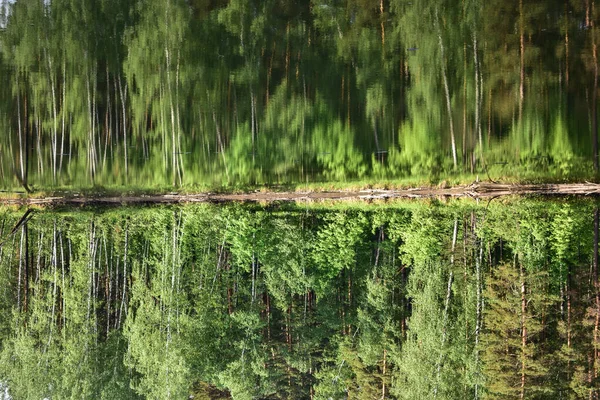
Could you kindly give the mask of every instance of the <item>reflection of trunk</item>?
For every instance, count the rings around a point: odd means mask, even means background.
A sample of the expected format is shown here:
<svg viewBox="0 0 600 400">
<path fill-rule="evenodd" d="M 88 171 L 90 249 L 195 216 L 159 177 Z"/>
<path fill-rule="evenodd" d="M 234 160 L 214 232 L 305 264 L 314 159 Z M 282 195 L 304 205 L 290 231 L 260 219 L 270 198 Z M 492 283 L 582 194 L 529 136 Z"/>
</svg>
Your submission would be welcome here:
<svg viewBox="0 0 600 400">
<path fill-rule="evenodd" d="M 376 116 L 373 116 L 373 129 L 375 144 L 377 152 L 378 152 L 381 150 L 379 144 L 378 136 L 377 131 L 377 120 Z M 380 153 L 377 153 L 377 155 L 378 157 Z"/>
<path fill-rule="evenodd" d="M 176 147 L 175 124 L 176 124 L 173 103 L 173 98 L 171 86 L 170 69 L 170 58 L 168 48 L 165 48 L 166 60 L 166 65 L 167 85 L 169 101 L 170 120 L 171 122 L 171 159 L 172 181 L 173 186 L 177 185 L 176 184 L 177 166 L 176 160 L 176 156 L 177 151 Z"/>
<path fill-rule="evenodd" d="M 565 0 L 565 8 L 564 12 L 565 18 L 565 63 L 566 61 L 565 70 L 565 87 L 568 91 L 569 81 L 569 28 L 568 24 L 569 18 L 569 4 L 568 0 Z"/>
<path fill-rule="evenodd" d="M 597 102 L 598 80 L 598 73 L 597 50 L 597 46 L 595 42 L 593 45 L 594 77 L 594 80 L 592 98 L 592 143 L 594 162 L 594 171 L 598 172 L 599 167 L 598 160 L 598 136 L 597 113 Z"/>
<path fill-rule="evenodd" d="M 118 88 L 122 109 L 122 126 L 121 128 L 123 132 L 124 159 L 125 167 L 125 180 L 127 183 L 128 173 L 128 155 L 127 132 L 126 108 L 127 87 L 126 83 L 124 90 L 121 83 L 121 78 L 119 74 L 118 79 Z"/>
<path fill-rule="evenodd" d="M 345 79 L 345 75 L 346 74 L 342 73 L 341 81 L 340 96 L 340 115 L 342 112 L 341 110 L 343 109 L 345 94 L 345 84 L 346 86 Z"/>
<path fill-rule="evenodd" d="M 170 72 L 171 66 L 171 62 L 169 49 L 166 45 L 165 49 L 166 69 L 167 90 L 168 92 L 171 127 L 171 160 L 172 180 L 172 184 L 176 185 L 178 179 L 181 185 L 181 179 L 178 156 L 181 152 L 178 146 L 179 142 L 179 111 L 177 107 L 177 118 L 176 115 L 175 108 L 178 104 L 174 105 L 172 85 L 171 84 L 171 76 Z M 179 56 L 178 56 L 176 76 L 176 93 L 178 90 L 179 68 Z"/>
<path fill-rule="evenodd" d="M 441 65 L 443 82 L 446 101 L 446 105 L 449 121 L 449 125 L 451 140 L 453 163 L 454 168 L 458 167 L 457 166 L 457 154 L 453 122 L 451 105 L 451 101 L 449 92 L 449 88 L 446 70 L 445 48 L 444 47 L 439 23 L 438 11 L 436 7 L 435 14 L 435 19 L 437 31 L 439 42 L 441 61 Z"/>
<path fill-rule="evenodd" d="M 180 186 L 182 183 L 184 171 L 183 156 L 181 148 L 181 123 L 179 99 L 180 67 L 180 53 L 179 49 L 177 55 L 176 78 L 176 86 L 175 90 L 176 96 L 176 104 L 177 138 L 177 143 L 176 141 L 177 149 L 177 159 L 176 163 L 177 167 L 177 172 Z"/>
<path fill-rule="evenodd" d="M 53 118 L 51 146 L 52 150 L 52 156 L 51 161 L 53 173 L 53 182 L 56 183 L 57 161 L 58 146 L 57 111 L 57 103 L 55 89 L 55 83 L 53 78 L 52 63 L 50 58 L 45 50 L 46 55 L 47 63 L 48 80 L 51 87 L 52 105 Z"/>
<path fill-rule="evenodd" d="M 165 173 L 167 172 L 168 168 L 169 158 L 167 140 L 167 129 L 166 124 L 165 107 L 162 105 L 165 104 L 165 86 L 162 80 L 159 89 L 159 101 L 161 105 L 160 110 L 159 121 L 161 134 L 162 145 L 163 165 Z"/>
<path fill-rule="evenodd" d="M 286 45 L 285 66 L 285 80 L 287 83 L 289 76 L 288 78 L 288 74 L 290 63 L 290 24 L 288 21 L 286 28 Z"/>
<path fill-rule="evenodd" d="M 478 137 L 480 152 L 480 156 L 483 157 L 483 149 L 482 134 L 480 118 L 481 98 L 480 88 L 481 88 L 479 72 L 478 52 L 477 43 L 477 36 L 474 30 L 473 39 L 474 62 L 475 74 L 475 130 Z"/>
<path fill-rule="evenodd" d="M 256 104 L 253 89 L 252 91 L 252 87 L 250 91 L 251 97 L 251 129 L 252 151 L 252 157 L 253 163 L 255 160 L 255 155 L 256 151 L 255 146 L 256 126 L 255 113 L 256 115 L 255 106 Z"/>
<path fill-rule="evenodd" d="M 586 28 L 590 26 L 590 5 L 589 0 L 585 0 L 585 26 Z"/>
<path fill-rule="evenodd" d="M 66 61 L 63 60 L 63 81 L 62 90 L 61 113 L 61 132 L 60 151 L 59 149 L 60 155 L 59 160 L 58 171 L 61 171 L 62 169 L 64 150 L 65 128 L 66 101 L 66 88 L 67 84 L 66 69 Z"/>
<path fill-rule="evenodd" d="M 462 128 L 462 161 L 463 169 L 466 165 L 467 154 L 467 143 L 466 139 L 467 135 L 467 61 L 466 52 L 467 46 L 465 41 L 463 44 L 463 56 L 464 60 L 463 69 L 463 105 Z"/>
<path fill-rule="evenodd" d="M 351 109 L 351 105 L 350 100 L 351 100 L 350 91 L 350 79 L 349 66 L 347 69 L 346 90 L 346 94 L 347 100 L 346 98 L 347 108 L 347 125 L 348 129 L 350 127 L 351 117 L 350 113 Z"/>
<path fill-rule="evenodd" d="M 94 180 L 95 172 L 95 154 L 94 150 L 95 146 L 94 117 L 94 105 L 95 99 L 91 93 L 89 71 L 86 74 L 87 105 L 88 110 L 88 121 L 87 156 L 89 167 L 89 173 L 92 180 Z"/>
<path fill-rule="evenodd" d="M 109 69 L 107 64 L 105 72 L 106 74 L 106 94 L 105 105 L 104 128 L 104 147 L 102 152 L 102 145 L 100 142 L 102 157 L 102 170 L 104 170 L 106 165 L 106 159 L 108 147 L 108 140 L 110 135 L 111 127 L 112 122 L 110 117 L 111 113 L 110 90 L 110 82 Z M 63 129 L 64 127 L 64 116 L 63 118 Z M 61 157 L 61 164 L 62 162 L 62 155 Z"/>
<path fill-rule="evenodd" d="M 382 48 L 385 44 L 385 32 L 384 17 L 385 19 L 384 12 L 384 4 L 383 0 L 380 0 L 380 8 L 381 28 L 381 34 Z"/>
<path fill-rule="evenodd" d="M 492 89 L 490 88 L 488 92 L 488 102 L 487 100 L 488 105 L 487 114 L 488 118 L 487 123 L 487 138 L 488 148 L 491 139 L 492 123 L 491 117 L 492 113 L 491 111 L 492 109 Z"/>
<path fill-rule="evenodd" d="M 525 78 L 524 65 L 524 53 L 525 49 L 524 40 L 524 27 L 523 4 L 523 0 L 519 0 L 519 21 L 520 43 L 520 73 L 519 96 L 519 122 L 521 122 L 522 118 L 523 103 L 524 97 L 524 82 Z"/>
<path fill-rule="evenodd" d="M 213 122 L 214 122 L 217 135 L 217 139 L 225 170 L 227 179 L 229 182 L 229 177 L 227 164 L 224 149 L 223 141 L 221 136 L 220 127 L 217 121 L 215 112 L 213 109 Z"/>
<path fill-rule="evenodd" d="M 21 114 L 21 105 L 20 90 L 17 79 L 17 125 L 18 129 L 19 153 L 19 160 L 20 172 L 15 174 L 20 183 L 29 194 L 31 191 L 28 186 L 27 181 L 27 136 L 22 125 Z M 27 106 L 27 102 L 25 99 L 25 113 Z"/>
<path fill-rule="evenodd" d="M 267 71 L 267 77 L 265 91 L 266 91 L 265 96 L 265 107 L 268 107 L 269 102 L 270 98 L 270 91 L 271 79 L 273 67 L 273 63 L 276 50 L 276 42 L 274 41 L 268 68 Z M 254 95 L 251 86 L 251 102 L 252 108 L 254 105 Z"/>
</svg>

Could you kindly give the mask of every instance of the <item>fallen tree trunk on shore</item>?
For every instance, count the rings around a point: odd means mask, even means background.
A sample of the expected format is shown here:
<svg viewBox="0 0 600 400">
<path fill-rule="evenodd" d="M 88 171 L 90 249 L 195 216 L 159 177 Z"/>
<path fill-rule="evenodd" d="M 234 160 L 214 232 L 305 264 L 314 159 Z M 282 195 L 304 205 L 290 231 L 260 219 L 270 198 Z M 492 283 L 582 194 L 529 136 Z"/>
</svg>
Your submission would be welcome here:
<svg viewBox="0 0 600 400">
<path fill-rule="evenodd" d="M 486 199 L 503 196 L 600 196 L 600 184 L 587 182 L 583 183 L 561 184 L 528 184 L 522 185 L 479 182 L 467 185 L 444 188 L 427 187 L 404 189 L 376 189 L 354 190 L 324 191 L 264 191 L 260 191 L 244 193 L 214 193 L 180 194 L 175 193 L 156 195 L 89 196 L 71 195 L 52 197 L 28 197 L 0 200 L 1 205 L 100 205 L 145 204 L 202 203 L 243 202 L 310 201 L 335 200 L 382 200 L 405 199 L 450 198 L 463 198 Z"/>
</svg>

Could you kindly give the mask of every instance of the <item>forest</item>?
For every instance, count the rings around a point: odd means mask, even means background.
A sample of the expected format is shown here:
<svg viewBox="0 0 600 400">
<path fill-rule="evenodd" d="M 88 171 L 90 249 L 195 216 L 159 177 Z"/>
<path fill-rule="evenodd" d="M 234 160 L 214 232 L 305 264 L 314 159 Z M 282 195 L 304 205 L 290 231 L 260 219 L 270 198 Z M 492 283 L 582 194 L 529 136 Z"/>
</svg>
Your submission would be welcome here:
<svg viewBox="0 0 600 400">
<path fill-rule="evenodd" d="M 591 0 L 0 0 L 0 399 L 323 399 L 600 399 L 600 226 L 598 128 L 598 56 L 600 8 Z M 400 188 L 414 198 L 416 186 L 428 193 L 423 201 L 393 201 L 384 195 L 365 198 L 359 189 Z M 549 187 L 569 182 L 590 196 L 567 196 Z M 527 185 L 555 195 L 551 197 L 516 195 Z M 278 192 L 296 201 L 274 201 L 266 195 Z M 317 198 L 335 187 L 338 201 Z M 464 199 L 450 199 L 459 187 Z M 128 197 L 138 199 L 137 206 L 125 204 Z M 339 200 L 353 190 L 354 200 Z"/>
<path fill-rule="evenodd" d="M 0 0 L 0 186 L 5 190 L 29 190 L 100 188 L 185 188 L 199 190 L 285 184 L 399 180 L 435 183 L 453 177 L 487 175 L 494 179 L 571 181 L 595 178 L 598 168 L 598 59 L 597 54 L 599 9 L 592 0 L 232 0 Z"/>
<path fill-rule="evenodd" d="M 558 200 L 522 199 L 477 205 L 473 202 L 398 202 L 386 205 L 243 205 L 237 204 L 40 210 L 0 209 L 0 381 L 15 399 L 143 399 L 210 399 L 376 399 L 474 398 L 491 399 L 592 399 L 600 396 L 600 285 L 598 281 L 599 204 L 593 200 Z"/>
</svg>

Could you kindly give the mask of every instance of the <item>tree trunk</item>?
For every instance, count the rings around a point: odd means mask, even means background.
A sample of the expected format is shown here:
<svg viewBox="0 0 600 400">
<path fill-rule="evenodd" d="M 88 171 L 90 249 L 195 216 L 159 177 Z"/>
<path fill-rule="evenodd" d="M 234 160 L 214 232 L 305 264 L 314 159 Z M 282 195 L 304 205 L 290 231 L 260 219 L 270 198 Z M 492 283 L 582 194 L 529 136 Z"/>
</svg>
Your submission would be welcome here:
<svg viewBox="0 0 600 400">
<path fill-rule="evenodd" d="M 482 290 L 481 267 L 483 256 L 483 247 L 482 240 L 479 240 L 479 255 L 476 255 L 476 315 L 475 338 L 475 362 L 476 374 L 479 374 L 479 338 L 481 329 L 482 321 Z M 479 379 L 477 379 L 475 385 L 475 399 L 479 399 Z"/>
<path fill-rule="evenodd" d="M 567 322 L 566 326 L 567 332 L 567 347 L 570 351 L 571 347 L 572 334 L 571 329 L 571 314 L 572 310 L 571 297 L 570 289 L 571 291 L 571 267 L 572 266 L 568 265 L 566 287 L 566 294 L 567 316 Z M 570 359 L 567 363 L 567 380 L 570 381 L 571 379 L 571 363 Z"/>
<path fill-rule="evenodd" d="M 600 339 L 599 335 L 600 319 L 600 286 L 598 277 L 599 245 L 599 231 L 600 209 L 596 207 L 594 215 L 594 242 L 593 265 L 593 277 L 595 297 L 595 319 L 593 341 L 594 339 L 593 347 L 594 351 L 593 352 L 594 357 L 593 362 L 593 376 L 595 380 L 598 376 L 600 350 Z M 594 397 L 596 399 L 597 391 L 595 388 L 594 393 Z"/>
<path fill-rule="evenodd" d="M 436 377 L 434 389 L 434 398 L 437 398 L 438 389 L 441 371 L 442 362 L 444 353 L 443 352 L 446 339 L 447 335 L 447 323 L 450 301 L 452 290 L 453 277 L 453 273 L 454 272 L 450 271 L 447 287 L 447 292 L 443 316 L 442 335 L 439 355 L 436 367 Z"/>
<path fill-rule="evenodd" d="M 18 267 L 17 290 L 17 310 L 21 312 L 21 306 L 22 276 L 23 267 L 24 249 L 24 229 L 22 226 L 21 232 L 21 236 L 19 248 L 19 263 Z"/>
<path fill-rule="evenodd" d="M 524 273 L 524 269 L 522 263 L 520 263 L 519 270 L 519 276 L 521 296 L 521 371 L 520 394 L 520 399 L 524 399 L 525 395 L 525 390 L 526 376 L 525 374 L 526 366 L 525 362 L 526 358 L 527 332 L 526 319 L 527 306 L 526 293 L 526 287 Z"/>
<path fill-rule="evenodd" d="M 382 399 L 385 399 L 386 395 L 386 379 L 385 381 L 387 362 L 387 351 L 388 350 L 384 349 L 383 354 L 383 359 L 382 378 Z"/>
<path fill-rule="evenodd" d="M 26 220 L 23 226 L 25 246 L 24 248 L 25 252 L 24 275 L 24 289 L 23 310 L 26 314 L 28 310 L 28 303 L 29 281 L 30 277 L 29 276 L 29 268 L 30 264 L 29 259 L 29 244 L 28 225 Z"/>
</svg>

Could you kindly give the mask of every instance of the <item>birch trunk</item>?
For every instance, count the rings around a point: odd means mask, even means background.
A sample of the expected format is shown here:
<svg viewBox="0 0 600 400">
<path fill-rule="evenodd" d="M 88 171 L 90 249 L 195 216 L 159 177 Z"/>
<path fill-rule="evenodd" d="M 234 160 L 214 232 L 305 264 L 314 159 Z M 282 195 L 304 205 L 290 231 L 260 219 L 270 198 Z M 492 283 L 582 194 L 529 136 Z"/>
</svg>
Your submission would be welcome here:
<svg viewBox="0 0 600 400">
<path fill-rule="evenodd" d="M 444 313 L 443 314 L 442 333 L 441 342 L 438 360 L 436 364 L 436 374 L 434 390 L 434 398 L 437 398 L 439 384 L 440 378 L 442 361 L 444 352 L 443 352 L 446 339 L 447 335 L 447 326 L 448 314 L 450 302 L 452 288 L 453 278 L 453 273 L 451 270 L 449 277 L 447 287 L 447 293 L 445 301 Z"/>
<path fill-rule="evenodd" d="M 526 288 L 524 268 L 521 262 L 520 264 L 519 269 L 519 280 L 521 296 L 521 314 L 520 318 L 521 322 L 521 365 L 520 400 L 525 398 L 526 370 L 526 362 L 527 331 L 526 316 L 527 309 Z"/>
</svg>

